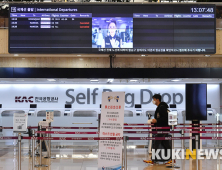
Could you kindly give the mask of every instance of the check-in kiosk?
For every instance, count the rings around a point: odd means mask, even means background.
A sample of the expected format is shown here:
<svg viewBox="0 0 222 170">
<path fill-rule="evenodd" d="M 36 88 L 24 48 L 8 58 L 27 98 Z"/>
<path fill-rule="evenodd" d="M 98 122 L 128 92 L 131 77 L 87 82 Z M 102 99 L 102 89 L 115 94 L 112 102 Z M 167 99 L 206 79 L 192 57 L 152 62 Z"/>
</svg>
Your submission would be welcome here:
<svg viewBox="0 0 222 170">
<path fill-rule="evenodd" d="M 72 105 L 70 104 L 65 104 L 65 108 L 66 110 L 64 112 L 64 116 L 65 116 L 68 117 L 66 116 L 70 117 L 71 115 L 71 111 Z"/>
</svg>

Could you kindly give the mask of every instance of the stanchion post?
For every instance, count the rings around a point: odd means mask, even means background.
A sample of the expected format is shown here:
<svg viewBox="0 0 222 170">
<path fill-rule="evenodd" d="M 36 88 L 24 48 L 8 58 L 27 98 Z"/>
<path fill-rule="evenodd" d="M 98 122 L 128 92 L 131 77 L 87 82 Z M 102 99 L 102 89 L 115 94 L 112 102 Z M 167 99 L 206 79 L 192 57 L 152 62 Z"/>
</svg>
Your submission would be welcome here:
<svg viewBox="0 0 222 170">
<path fill-rule="evenodd" d="M 34 170 L 35 162 L 35 139 L 34 141 L 35 134 L 35 130 L 32 130 L 32 138 L 33 136 L 32 143 L 32 170 Z"/>
<path fill-rule="evenodd" d="M 49 158 L 51 158 L 51 140 L 49 140 Z M 49 132 L 48 137 L 51 138 L 51 133 L 50 134 Z M 50 129 L 51 125 L 49 128 L 49 131 L 51 131 L 51 127 Z M 50 122 L 49 124 L 51 124 Z"/>
<path fill-rule="evenodd" d="M 220 170 L 220 157 L 218 153 L 218 159 L 219 159 L 218 164 L 219 164 L 218 169 Z M 217 139 L 218 140 L 218 148 L 220 153 L 220 142 L 219 139 Z M 220 134 L 218 133 L 218 137 L 220 137 Z M 218 127 L 220 127 L 219 125 Z M 219 130 L 219 129 L 216 129 Z M 220 125 L 220 124 L 219 124 Z"/>
<path fill-rule="evenodd" d="M 51 140 L 48 141 L 49 147 L 49 158 L 51 158 Z M 51 131 L 51 123 L 50 121 L 48 131 Z M 51 136 L 50 132 L 48 135 L 49 139 Z"/>
<path fill-rule="evenodd" d="M 125 136 L 124 137 L 124 170 L 127 170 L 127 138 L 129 137 Z"/>
<path fill-rule="evenodd" d="M 31 142 L 32 141 L 28 140 L 29 146 L 28 156 L 31 156 Z"/>
<path fill-rule="evenodd" d="M 40 156 L 39 160 L 40 158 L 39 165 L 35 165 L 35 167 L 47 167 L 47 165 L 43 165 L 42 162 L 42 140 L 40 140 Z M 40 124 L 40 131 L 42 131 L 42 127 Z M 40 132 L 39 136 L 42 137 L 42 135 Z"/>
<path fill-rule="evenodd" d="M 183 151 L 185 149 L 184 145 L 185 147 L 184 143 L 184 139 L 182 139 L 181 142 L 181 147 Z M 185 169 L 185 162 L 183 158 L 182 162 L 181 167 L 182 165 L 182 170 Z M 181 133 L 181 137 L 184 137 L 184 129 L 182 129 Z M 183 152 L 182 153 L 183 155 Z M 181 154 L 181 156 L 182 156 L 182 155 Z"/>
<path fill-rule="evenodd" d="M 122 166 L 121 170 L 123 170 L 124 166 L 123 168 L 124 165 L 123 163 L 124 161 L 124 155 L 123 157 L 124 153 L 124 147 L 122 150 Z M 124 139 L 123 141 L 123 147 L 124 145 Z"/>
<path fill-rule="evenodd" d="M 127 143 L 128 137 L 126 135 L 126 157 L 125 155 L 126 163 L 126 169 L 124 170 L 127 170 Z"/>
<path fill-rule="evenodd" d="M 218 126 L 219 127 L 218 123 L 217 126 L 215 127 L 217 127 L 216 131 L 218 132 L 219 130 Z M 217 140 L 217 146 L 219 146 L 219 140 Z M 219 137 L 219 133 L 218 134 L 217 132 L 216 137 Z"/>
<path fill-rule="evenodd" d="M 42 166 L 42 140 L 40 140 L 40 158 L 39 162 L 40 162 L 39 166 Z M 40 131 L 42 131 L 42 126 L 40 124 Z M 42 137 L 42 134 L 40 132 L 39 136 Z"/>
<path fill-rule="evenodd" d="M 184 140 L 182 138 L 181 143 L 182 151 L 184 148 Z M 181 137 L 184 137 L 184 129 L 182 129 L 181 133 Z"/>
<path fill-rule="evenodd" d="M 56 159 L 56 157 L 51 156 L 51 140 L 48 141 L 49 147 L 48 146 L 49 150 L 49 158 L 54 159 Z M 51 131 L 51 123 L 50 121 L 48 131 Z M 48 137 L 51 138 L 51 133 L 50 134 L 49 132 Z"/>
<path fill-rule="evenodd" d="M 173 159 L 173 155 L 171 154 L 171 156 L 172 158 L 171 158 L 172 159 L 172 165 L 171 166 L 167 166 L 167 168 L 180 168 L 179 166 L 174 165 L 174 159 Z M 171 140 L 172 141 L 172 151 L 174 149 L 174 140 Z M 172 131 L 174 131 L 174 125 L 172 125 Z M 174 137 L 174 133 L 172 133 L 172 137 Z M 171 152 L 172 153 L 172 152 Z"/>
<path fill-rule="evenodd" d="M 219 167 L 218 165 L 219 169 L 220 170 L 220 156 L 218 154 L 219 163 L 218 161 Z M 220 150 L 220 141 L 218 146 L 219 152 Z"/>
<path fill-rule="evenodd" d="M 172 167 L 174 167 L 174 162 L 173 155 L 171 155 L 172 159 Z M 174 140 L 172 140 L 172 151 L 174 148 Z M 172 131 L 174 131 L 174 125 L 172 125 Z M 174 133 L 172 133 L 172 137 L 174 137 Z"/>
<path fill-rule="evenodd" d="M 197 135 L 195 136 L 196 150 L 196 170 L 198 170 L 198 155 L 199 145 L 198 147 L 199 136 Z"/>
<path fill-rule="evenodd" d="M 21 133 L 18 133 L 18 170 L 21 170 L 21 142 L 22 136 L 21 138 Z"/>
</svg>

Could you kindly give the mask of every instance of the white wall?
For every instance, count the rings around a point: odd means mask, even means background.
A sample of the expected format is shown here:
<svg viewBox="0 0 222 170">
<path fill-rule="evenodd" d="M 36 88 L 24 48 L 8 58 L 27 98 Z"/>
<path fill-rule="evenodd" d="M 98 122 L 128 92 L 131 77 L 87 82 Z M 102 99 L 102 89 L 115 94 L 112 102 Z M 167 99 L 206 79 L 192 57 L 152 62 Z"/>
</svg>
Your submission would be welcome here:
<svg viewBox="0 0 222 170">
<path fill-rule="evenodd" d="M 141 89 L 151 90 L 152 94 L 158 93 L 162 94 L 167 93 L 164 98 L 165 102 L 169 100 L 168 94 L 171 99 L 170 105 L 173 103 L 173 98 L 175 98 L 178 103 L 181 99 L 181 96 L 178 95 L 174 97 L 174 95 L 179 93 L 183 96 L 183 100 L 181 104 L 177 104 L 178 109 L 185 109 L 185 84 L 171 85 L 167 84 L 137 85 L 97 85 L 91 84 L 85 85 L 68 84 L 70 85 L 56 84 L 0 84 L 0 104 L 2 104 L 2 109 L 7 108 L 17 108 L 15 109 L 24 108 L 29 108 L 29 104 L 37 104 L 37 108 L 54 108 L 52 109 L 60 108 L 64 108 L 65 102 L 70 102 L 73 100 L 65 94 L 68 89 L 72 89 L 75 91 L 69 91 L 69 95 L 72 95 L 75 99 L 72 108 L 80 108 L 78 109 L 91 108 L 98 109 L 101 102 L 101 98 L 103 89 L 110 89 L 114 91 L 125 91 L 128 96 L 126 100 L 128 104 L 126 102 L 126 107 L 134 106 L 134 104 L 141 104 Z M 212 108 L 220 108 L 220 84 L 211 84 L 207 86 L 208 88 L 208 92 L 207 103 L 212 105 Z M 35 103 L 35 97 L 58 97 L 58 103 L 53 103 L 49 102 L 45 103 Z M 15 102 L 15 96 L 25 96 L 28 98 L 33 95 L 32 103 L 24 101 L 23 103 Z M 144 92 L 143 100 L 148 101 L 152 97 L 149 92 Z M 156 109 L 155 108 L 151 101 L 150 103 L 142 105 L 142 108 Z M 82 92 L 85 96 L 81 94 L 78 96 L 84 98 L 78 101 L 86 104 L 79 104 L 77 101 L 77 95 Z M 94 89 L 98 88 L 98 90 L 95 90 L 96 95 L 92 94 Z M 87 89 L 90 89 L 90 93 L 87 94 Z M 96 99 L 93 101 L 93 97 Z M 86 103 L 88 99 L 89 103 Z"/>
</svg>

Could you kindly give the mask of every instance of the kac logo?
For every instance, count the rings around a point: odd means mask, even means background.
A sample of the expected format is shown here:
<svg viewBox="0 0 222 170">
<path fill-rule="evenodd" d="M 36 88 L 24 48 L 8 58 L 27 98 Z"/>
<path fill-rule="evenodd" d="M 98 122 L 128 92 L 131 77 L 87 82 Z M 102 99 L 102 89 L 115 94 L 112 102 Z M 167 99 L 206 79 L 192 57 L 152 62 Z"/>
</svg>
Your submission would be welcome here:
<svg viewBox="0 0 222 170">
<path fill-rule="evenodd" d="M 20 96 L 15 96 L 15 102 L 18 103 L 16 102 L 21 103 L 23 103 L 25 100 L 26 103 L 30 102 L 28 103 L 33 103 L 33 100 L 31 100 L 35 97 L 31 96 L 30 97 L 22 96 L 24 97 Z"/>
<path fill-rule="evenodd" d="M 119 96 L 115 96 L 114 98 L 116 101 L 117 103 L 119 100 Z"/>
<path fill-rule="evenodd" d="M 108 96 L 108 101 L 110 102 L 112 98 L 113 100 L 113 97 L 112 96 Z"/>
<path fill-rule="evenodd" d="M 119 96 L 114 96 L 116 97 L 110 96 L 108 96 L 108 100 L 109 102 L 113 99 L 117 100 L 115 101 L 118 102 L 119 100 Z"/>
</svg>

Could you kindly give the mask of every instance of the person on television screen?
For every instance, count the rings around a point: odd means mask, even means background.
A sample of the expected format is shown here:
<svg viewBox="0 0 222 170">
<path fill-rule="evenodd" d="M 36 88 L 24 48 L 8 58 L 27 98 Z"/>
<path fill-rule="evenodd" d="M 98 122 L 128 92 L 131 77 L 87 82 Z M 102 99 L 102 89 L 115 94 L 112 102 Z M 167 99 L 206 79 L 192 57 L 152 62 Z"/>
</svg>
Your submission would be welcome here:
<svg viewBox="0 0 222 170">
<path fill-rule="evenodd" d="M 116 21 L 113 19 L 111 19 L 108 25 L 108 31 L 110 34 L 105 37 L 104 44 L 104 48 L 121 48 L 121 45 L 122 41 L 120 37 L 116 34 L 117 26 Z"/>
<path fill-rule="evenodd" d="M 96 39 L 97 44 L 97 48 L 102 48 L 103 42 L 104 41 L 102 31 L 101 33 L 101 28 L 99 28 L 99 33 L 97 35 L 97 41 Z"/>
</svg>

